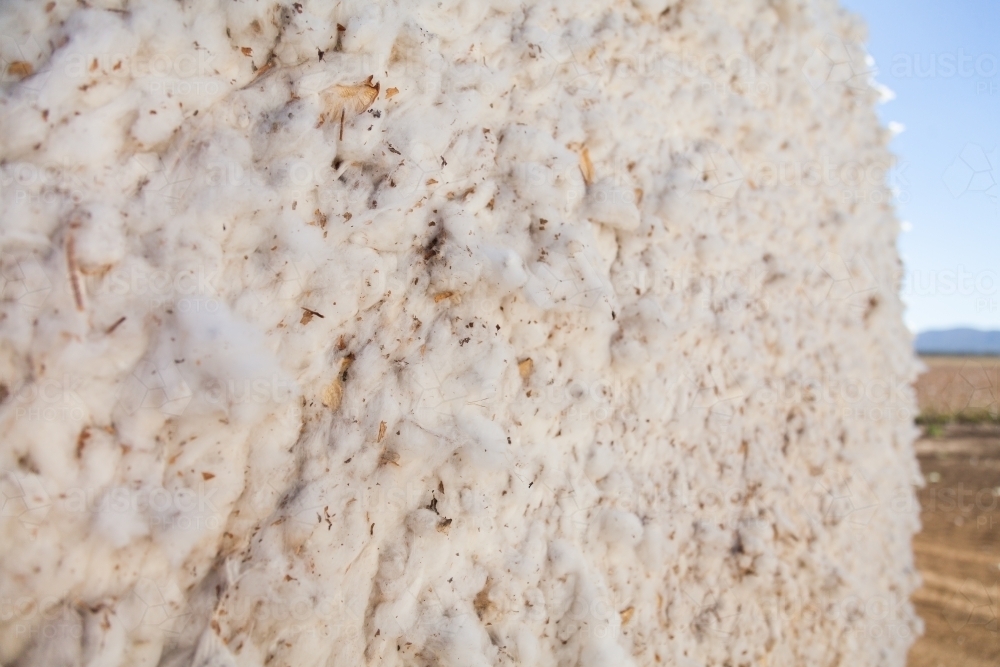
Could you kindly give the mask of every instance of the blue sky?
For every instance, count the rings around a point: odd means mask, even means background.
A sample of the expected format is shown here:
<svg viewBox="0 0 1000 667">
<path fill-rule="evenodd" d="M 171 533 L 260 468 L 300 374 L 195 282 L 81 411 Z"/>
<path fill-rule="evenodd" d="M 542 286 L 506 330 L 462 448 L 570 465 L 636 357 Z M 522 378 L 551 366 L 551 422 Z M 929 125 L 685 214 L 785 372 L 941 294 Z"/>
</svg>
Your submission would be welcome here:
<svg viewBox="0 0 1000 667">
<path fill-rule="evenodd" d="M 898 244 L 908 273 L 901 293 L 907 305 L 906 323 L 914 331 L 961 326 L 1000 330 L 1000 97 L 1000 3 L 995 0 L 874 0 L 841 0 L 848 9 L 863 16 L 869 27 L 868 51 L 874 59 L 878 82 L 893 90 L 896 98 L 878 107 L 882 122 L 899 122 L 906 128 L 890 144 L 900 163 L 896 171 L 897 212 L 905 227 Z"/>
</svg>

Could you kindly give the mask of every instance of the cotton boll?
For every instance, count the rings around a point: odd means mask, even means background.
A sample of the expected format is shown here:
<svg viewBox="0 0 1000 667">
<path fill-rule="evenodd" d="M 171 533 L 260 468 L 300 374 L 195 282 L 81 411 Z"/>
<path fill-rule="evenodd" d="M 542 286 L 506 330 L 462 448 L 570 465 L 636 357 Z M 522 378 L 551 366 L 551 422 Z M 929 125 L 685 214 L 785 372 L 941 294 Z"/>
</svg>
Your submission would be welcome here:
<svg viewBox="0 0 1000 667">
<path fill-rule="evenodd" d="M 477 257 L 471 250 L 466 248 L 466 241 L 471 239 L 458 235 L 449 237 L 443 245 L 443 249 L 440 255 L 441 261 L 434 264 L 431 283 L 435 291 L 448 291 L 463 293 L 470 291 L 477 283 L 484 268 L 484 264 L 481 257 Z"/>
<path fill-rule="evenodd" d="M 609 639 L 598 639 L 593 641 L 581 652 L 580 667 L 634 667 L 635 663 L 631 656 L 620 646 Z M 610 630 L 607 635 L 611 634 Z"/>
<path fill-rule="evenodd" d="M 56 163 L 80 165 L 93 161 L 105 163 L 115 160 L 126 138 L 121 117 L 129 105 L 123 100 L 116 101 L 85 114 L 70 117 L 53 129 L 45 143 L 45 158 Z"/>
<path fill-rule="evenodd" d="M 178 326 L 186 348 L 185 369 L 198 384 L 198 395 L 208 399 L 195 404 L 195 409 L 227 408 L 240 420 L 256 421 L 262 417 L 261 409 L 267 410 L 268 405 L 288 402 L 298 391 L 296 385 L 278 366 L 260 331 L 231 313 L 226 305 L 216 300 L 199 297 L 186 300 L 187 306 L 178 313 Z"/>
<path fill-rule="evenodd" d="M 416 599 L 400 590 L 401 595 L 396 599 L 379 604 L 372 616 L 372 625 L 380 631 L 380 635 L 387 641 L 398 635 L 400 629 L 404 629 L 412 627 L 416 621 L 418 616 Z"/>
<path fill-rule="evenodd" d="M 398 28 L 393 17 L 384 16 L 382 9 L 375 5 L 365 4 L 359 15 L 349 19 L 346 28 L 341 37 L 341 45 L 344 51 L 355 53 L 365 52 L 372 53 L 387 53 L 395 38 Z"/>
<path fill-rule="evenodd" d="M 699 240 L 696 244 L 696 254 L 698 259 L 701 263 L 705 270 L 713 273 L 721 270 L 723 264 L 728 256 L 726 253 L 727 245 L 725 239 L 717 236 L 708 236 Z"/>
<path fill-rule="evenodd" d="M 82 643 L 80 639 L 83 635 L 84 628 L 80 612 L 69 606 L 44 609 L 44 620 L 42 626 L 31 628 L 38 633 L 37 638 L 23 656 L 25 664 L 53 666 L 60 665 L 82 665 Z M 61 638 L 61 632 L 76 641 L 54 640 L 52 638 Z M 29 627 L 21 626 L 22 631 L 26 631 Z"/>
<path fill-rule="evenodd" d="M 611 447 L 603 444 L 596 444 L 592 450 L 587 465 L 587 474 L 590 479 L 595 482 L 606 476 L 614 467 L 618 461 Z"/>
<path fill-rule="evenodd" d="M 663 529 L 659 523 L 652 522 L 643 528 L 643 536 L 636 553 L 648 569 L 655 572 L 666 566 L 669 558 L 667 542 Z"/>
<path fill-rule="evenodd" d="M 489 268 L 490 274 L 499 286 L 506 291 L 513 291 L 525 285 L 529 279 L 522 258 L 514 250 L 496 247 L 484 244 L 482 251 L 490 263 Z"/>
<path fill-rule="evenodd" d="M 438 440 L 412 420 L 407 419 L 396 424 L 391 434 L 387 436 L 387 442 L 391 443 L 395 451 L 400 454 L 400 466 L 410 462 L 425 461 L 440 448 Z M 397 430 L 400 435 L 395 435 Z"/>
<path fill-rule="evenodd" d="M 606 510 L 602 518 L 602 537 L 610 544 L 619 544 L 633 547 L 639 543 L 643 535 L 642 521 L 634 514 L 619 510 L 611 509 Z"/>
<path fill-rule="evenodd" d="M 564 540 L 554 540 L 549 544 L 548 555 L 548 563 L 555 577 L 560 577 L 580 569 L 580 555 L 576 548 L 570 543 Z"/>
<path fill-rule="evenodd" d="M 90 205 L 86 215 L 81 216 L 82 226 L 74 235 L 74 247 L 76 260 L 83 272 L 97 272 L 112 266 L 121 260 L 125 252 L 125 243 L 122 233 L 122 217 L 117 209 L 105 203 L 95 203 Z"/>
<path fill-rule="evenodd" d="M 515 640 L 517 664 L 527 667 L 533 667 L 538 664 L 541 657 L 541 653 L 538 641 L 530 631 L 524 627 L 520 627 L 515 632 Z"/>
<path fill-rule="evenodd" d="M 336 22 L 327 16 L 322 16 L 312 13 L 318 9 L 315 5 L 298 7 L 291 15 L 292 21 L 282 34 L 282 38 L 273 53 L 286 66 L 294 66 L 315 57 L 317 49 L 328 51 L 336 43 Z"/>
<path fill-rule="evenodd" d="M 633 509 L 636 505 L 636 496 L 631 475 L 626 470 L 616 467 L 597 483 L 601 491 L 612 505 L 621 509 Z"/>
<path fill-rule="evenodd" d="M 742 521 L 738 530 L 738 536 L 743 552 L 752 556 L 757 556 L 765 554 L 769 551 L 769 545 L 773 538 L 773 529 L 770 523 L 760 520 Z"/>
<path fill-rule="evenodd" d="M 84 633 L 83 637 L 84 653 L 83 658 L 87 667 L 116 667 L 123 663 L 124 653 L 127 642 L 127 629 L 118 615 L 105 609 L 92 612 L 88 609 L 84 613 Z"/>
<path fill-rule="evenodd" d="M 26 100 L 11 100 L 0 106 L 0 146 L 10 158 L 17 159 L 34 146 L 40 144 L 46 139 L 47 128 L 46 124 L 35 110 L 33 105 Z"/>
<path fill-rule="evenodd" d="M 732 546 L 732 535 L 721 528 L 715 523 L 706 521 L 697 521 L 695 527 L 694 538 L 698 545 L 700 553 L 706 558 L 719 558 L 728 554 Z"/>
<path fill-rule="evenodd" d="M 139 495 L 127 487 L 114 487 L 104 494 L 93 517 L 92 524 L 96 533 L 118 548 L 122 548 L 137 538 L 150 535 L 150 527 L 146 518 L 142 514 L 138 503 Z"/>
<path fill-rule="evenodd" d="M 507 306 L 514 324 L 509 325 L 514 330 L 509 334 L 511 344 L 516 351 L 528 351 L 533 350 L 543 345 L 548 336 L 549 331 L 544 321 L 533 318 L 522 300 L 520 304 L 516 303 Z M 524 289 L 526 293 L 531 280 L 531 276 Z"/>
<path fill-rule="evenodd" d="M 192 300 L 191 307 L 178 312 L 178 325 L 194 358 L 203 368 L 215 370 L 218 375 L 233 375 L 247 377 L 264 373 L 275 369 L 272 355 L 267 354 L 263 337 L 257 329 L 253 328 L 233 315 L 223 303 L 203 298 Z"/>
<path fill-rule="evenodd" d="M 475 186 L 475 192 L 466 195 L 463 200 L 462 207 L 469 215 L 478 215 L 481 224 L 484 224 L 484 218 L 483 209 L 489 207 L 491 202 L 495 202 L 495 198 L 497 191 L 497 183 L 493 180 L 488 180 Z"/>
<path fill-rule="evenodd" d="M 551 288 L 537 276 L 531 273 L 528 278 L 523 288 L 525 295 L 530 302 L 537 307 L 546 310 L 554 308 L 556 304 Z"/>
<path fill-rule="evenodd" d="M 623 309 L 619 318 L 621 337 L 613 343 L 612 353 L 616 362 L 629 369 L 637 369 L 649 363 L 657 353 L 662 354 L 663 348 L 653 342 L 663 340 L 667 329 L 664 322 L 666 317 L 659 305 L 652 299 L 645 297 L 638 302 Z"/>
<path fill-rule="evenodd" d="M 176 129 L 180 126 L 184 119 L 182 111 L 175 105 L 158 105 L 150 107 L 141 108 L 138 116 L 130 131 L 132 136 L 144 150 L 149 150 L 169 139 Z"/>
<path fill-rule="evenodd" d="M 634 192 L 626 188 L 616 186 L 609 176 L 589 187 L 585 201 L 585 213 L 592 220 L 623 231 L 631 231 L 639 227 L 640 216 L 636 203 L 636 196 Z"/>
<path fill-rule="evenodd" d="M 447 638 L 447 642 L 442 650 L 437 653 L 440 664 L 446 667 L 489 667 L 492 663 L 487 657 L 486 647 L 490 646 L 490 639 L 475 615 L 466 614 L 449 618 L 443 619 L 444 625 L 442 633 Z"/>
<path fill-rule="evenodd" d="M 632 371 L 637 370 L 649 364 L 651 359 L 648 349 L 645 344 L 631 338 L 623 338 L 612 344 L 612 357 L 616 366 L 624 370 L 627 369 Z"/>
<path fill-rule="evenodd" d="M 473 464 L 482 470 L 497 471 L 505 466 L 507 449 L 506 436 L 500 426 L 476 412 L 468 411 L 462 413 L 458 418 L 457 422 L 469 441 L 461 449 Z"/>
<path fill-rule="evenodd" d="M 436 513 L 424 508 L 420 508 L 408 514 L 406 518 L 406 528 L 416 535 L 421 537 L 432 536 L 437 532 L 436 529 L 441 519 Z"/>
<path fill-rule="evenodd" d="M 88 488 L 103 488 L 112 483 L 114 472 L 121 459 L 121 449 L 108 432 L 102 429 L 85 429 L 79 437 L 85 437 L 84 444 L 80 457 L 84 466 L 84 477 L 87 481 Z"/>
<path fill-rule="evenodd" d="M 214 629 L 210 627 L 204 630 L 199 641 L 191 663 L 193 667 L 234 667 L 238 664 L 236 658 L 230 650 L 227 644 L 222 640 Z"/>
</svg>

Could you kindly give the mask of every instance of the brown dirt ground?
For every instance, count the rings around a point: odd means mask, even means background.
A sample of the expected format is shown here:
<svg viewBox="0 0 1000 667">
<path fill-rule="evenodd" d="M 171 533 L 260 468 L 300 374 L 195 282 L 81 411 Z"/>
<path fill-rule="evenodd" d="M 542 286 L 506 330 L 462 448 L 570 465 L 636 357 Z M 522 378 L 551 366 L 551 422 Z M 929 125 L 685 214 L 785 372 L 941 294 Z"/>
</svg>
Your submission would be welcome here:
<svg viewBox="0 0 1000 667">
<path fill-rule="evenodd" d="M 925 626 L 925 633 L 910 650 L 909 667 L 1000 667 L 1000 476 L 1000 427 L 996 424 L 951 424 L 946 425 L 938 437 L 922 437 L 915 446 L 926 486 L 918 492 L 923 530 L 914 538 L 914 553 L 924 584 L 912 597 Z M 921 411 L 942 414 L 971 410 L 988 410 L 996 407 L 998 359 L 933 358 L 924 360 L 930 368 L 916 383 Z"/>
<path fill-rule="evenodd" d="M 1000 357 L 921 357 L 928 370 L 921 375 L 916 384 L 918 404 L 922 413 L 949 414 L 996 410 L 1000 396 Z"/>
</svg>

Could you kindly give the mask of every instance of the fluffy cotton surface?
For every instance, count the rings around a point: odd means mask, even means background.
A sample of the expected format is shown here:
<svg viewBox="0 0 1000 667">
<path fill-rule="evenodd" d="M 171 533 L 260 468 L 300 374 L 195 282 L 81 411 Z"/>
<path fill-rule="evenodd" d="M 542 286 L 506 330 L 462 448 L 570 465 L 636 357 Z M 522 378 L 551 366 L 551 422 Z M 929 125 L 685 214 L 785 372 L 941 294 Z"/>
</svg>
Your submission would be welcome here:
<svg viewBox="0 0 1000 667">
<path fill-rule="evenodd" d="M 902 665 L 919 625 L 908 599 L 917 582 L 909 544 L 917 523 L 910 381 L 916 372 L 898 298 L 897 227 L 884 177 L 889 163 L 859 22 L 827 0 L 558 0 L 134 1 L 9 1 L 0 8 L 0 285 L 0 464 L 4 505 L 0 526 L 0 663 L 19 665 L 679 665 Z"/>
</svg>

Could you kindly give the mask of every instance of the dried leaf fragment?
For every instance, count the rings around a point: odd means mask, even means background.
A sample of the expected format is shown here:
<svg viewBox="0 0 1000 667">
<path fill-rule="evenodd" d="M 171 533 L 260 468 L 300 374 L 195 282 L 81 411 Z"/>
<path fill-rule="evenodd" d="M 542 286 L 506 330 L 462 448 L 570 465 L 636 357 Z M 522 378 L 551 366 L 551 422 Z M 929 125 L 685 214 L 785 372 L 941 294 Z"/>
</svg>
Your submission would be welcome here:
<svg viewBox="0 0 1000 667">
<path fill-rule="evenodd" d="M 355 115 L 362 113 L 368 109 L 378 96 L 380 88 L 380 83 L 372 83 L 373 76 L 369 76 L 366 81 L 355 85 L 335 85 L 320 94 L 325 110 L 320 119 L 341 117 L 348 109 Z"/>
<path fill-rule="evenodd" d="M 380 467 L 389 464 L 399 467 L 399 462 L 400 456 L 397 451 L 387 449 L 381 454 L 379 463 Z"/>
<path fill-rule="evenodd" d="M 241 47 L 241 51 L 244 56 L 252 56 L 252 48 L 250 47 Z"/>
<path fill-rule="evenodd" d="M 69 276 L 70 284 L 77 310 L 83 312 L 86 308 L 86 299 L 85 284 L 75 257 L 75 237 L 71 234 L 67 237 L 65 247 L 68 272 Z"/>
<path fill-rule="evenodd" d="M 381 421 L 379 427 L 377 439 L 377 443 L 380 443 L 383 439 L 385 435 L 387 427 L 387 423 L 385 421 Z"/>
<path fill-rule="evenodd" d="M 347 377 L 347 371 L 353 362 L 355 358 L 353 354 L 350 354 L 340 360 L 340 369 L 339 374 L 343 381 L 346 381 Z"/>
<path fill-rule="evenodd" d="M 313 216 L 313 220 L 308 224 L 315 226 L 319 226 L 324 229 L 329 218 L 318 208 L 314 210 Z"/>
<path fill-rule="evenodd" d="M 342 402 L 344 389 L 342 384 L 347 378 L 347 371 L 354 359 L 353 355 L 349 355 L 340 359 L 339 366 L 333 381 L 324 389 L 321 398 L 322 404 L 331 410 L 337 410 Z"/>
<path fill-rule="evenodd" d="M 7 71 L 13 77 L 25 78 L 29 76 L 34 72 L 31 63 L 24 61 L 14 61 L 9 64 Z"/>
<path fill-rule="evenodd" d="M 203 480 L 207 481 L 213 479 L 216 475 L 210 472 L 202 472 L 202 474 Z"/>
<path fill-rule="evenodd" d="M 324 320 L 324 316 L 319 312 L 303 307 L 300 308 L 304 311 L 300 320 L 300 324 L 304 325 L 310 322 L 314 316 L 317 316 Z"/>
<path fill-rule="evenodd" d="M 444 291 L 435 294 L 433 298 L 436 304 L 442 301 L 450 298 L 455 295 L 453 291 Z"/>
<path fill-rule="evenodd" d="M 332 410 L 337 410 L 342 402 L 343 396 L 343 386 L 338 375 L 331 384 L 326 387 L 323 391 L 321 399 L 323 405 Z"/>
<path fill-rule="evenodd" d="M 630 621 L 634 614 L 634 607 L 630 606 L 624 610 L 620 612 L 621 619 L 622 625 L 626 624 Z"/>
<path fill-rule="evenodd" d="M 274 67 L 274 63 L 273 59 L 266 62 L 263 66 L 256 70 L 255 79 L 260 77 Z"/>
<path fill-rule="evenodd" d="M 533 361 L 530 357 L 518 362 L 518 367 L 519 373 L 522 379 L 527 379 L 531 374 L 533 370 Z"/>
<path fill-rule="evenodd" d="M 105 333 L 108 335 L 112 334 L 122 323 L 126 321 L 127 318 L 124 316 L 122 316 L 117 320 L 111 326 L 106 329 Z"/>
<path fill-rule="evenodd" d="M 394 87 L 392 87 L 387 89 L 386 94 L 386 99 L 390 99 L 399 93 L 399 92 L 398 88 Z"/>
<path fill-rule="evenodd" d="M 593 165 L 589 155 L 589 150 L 585 145 L 579 152 L 580 167 L 585 183 L 588 185 L 592 184 L 595 180 L 595 174 Z"/>
</svg>

